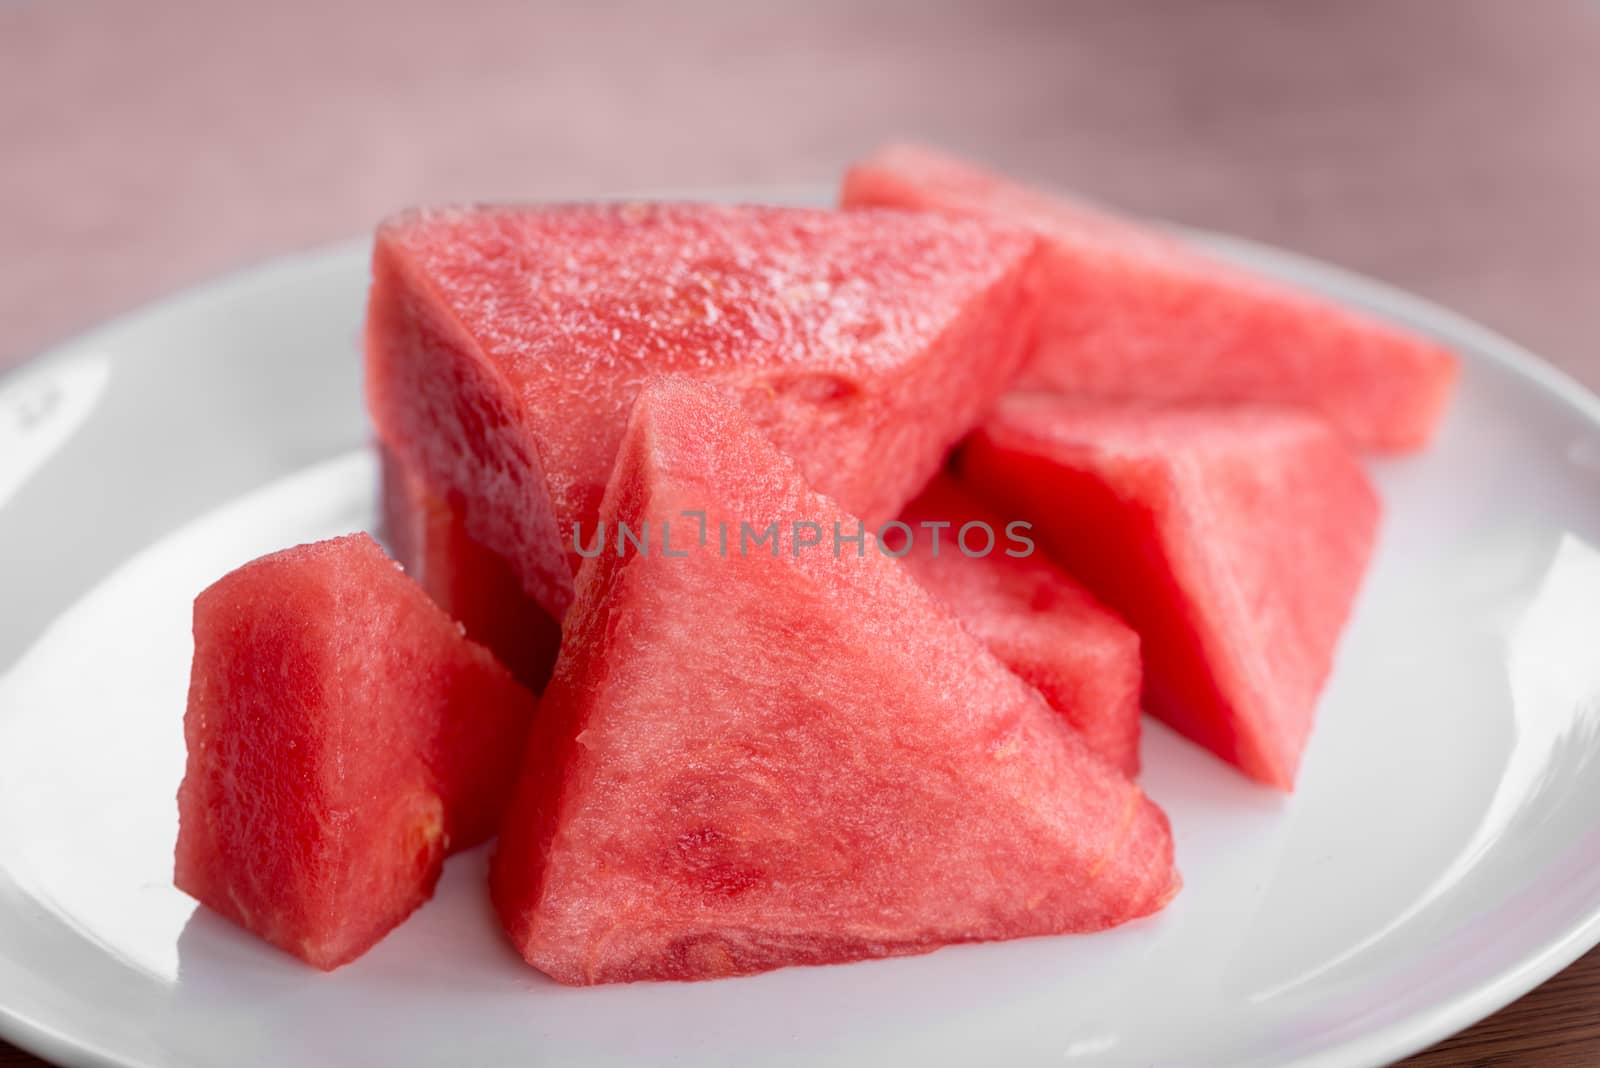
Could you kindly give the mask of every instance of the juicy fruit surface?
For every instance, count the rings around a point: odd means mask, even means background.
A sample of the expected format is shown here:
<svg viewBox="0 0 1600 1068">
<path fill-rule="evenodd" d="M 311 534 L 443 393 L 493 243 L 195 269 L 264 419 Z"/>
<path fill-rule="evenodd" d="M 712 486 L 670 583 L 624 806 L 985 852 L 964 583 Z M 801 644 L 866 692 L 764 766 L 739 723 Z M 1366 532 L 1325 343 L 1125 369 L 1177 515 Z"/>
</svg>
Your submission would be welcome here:
<svg viewBox="0 0 1600 1068">
<path fill-rule="evenodd" d="M 397 216 L 378 230 L 367 326 L 369 407 L 386 446 L 462 511 L 471 536 L 511 561 L 529 594 L 558 619 L 571 600 L 573 522 L 592 525 L 631 403 L 647 377 L 671 371 L 715 381 L 825 489 L 876 521 L 890 518 L 936 470 L 944 455 L 1014 375 L 1032 338 L 1031 308 L 1021 288 L 1035 239 L 983 223 L 898 212 L 838 213 L 764 207 L 623 204 L 433 210 Z"/>
<path fill-rule="evenodd" d="M 1006 538 L 1007 519 L 982 505 L 945 475 L 939 477 L 900 515 L 915 534 L 902 561 L 920 583 L 953 610 L 963 625 L 1000 661 L 1035 688 L 1100 753 L 1130 776 L 1139 771 L 1141 667 L 1138 636 L 1036 547 L 1029 556 L 1009 556 L 1005 550 L 1024 551 Z M 971 558 L 961 551 L 960 531 L 968 523 L 983 523 L 995 534 L 995 548 L 986 555 Z M 973 528 L 969 547 L 976 553 L 987 543 L 981 528 Z M 936 551 L 928 524 L 944 523 Z"/>
<path fill-rule="evenodd" d="M 470 537 L 460 511 L 435 494 L 388 450 L 381 450 L 384 529 L 397 560 L 445 613 L 462 624 L 468 638 L 489 649 L 522 685 L 539 694 L 547 683 L 559 650 L 560 624 L 526 594 L 509 562 Z"/>
<path fill-rule="evenodd" d="M 544 701 L 490 873 L 493 899 L 514 945 L 535 966 L 566 983 L 713 978 L 768 969 L 928 951 L 946 943 L 1103 928 L 1158 910 L 1178 889 L 1167 820 L 1134 784 L 1090 749 L 1033 691 L 998 662 L 868 537 L 862 557 L 781 537 L 775 551 L 719 552 L 719 522 L 788 525 L 798 518 L 854 533 L 858 521 L 806 487 L 794 464 L 705 388 L 679 381 L 648 387 L 633 414 L 601 514 L 607 524 L 671 524 L 675 555 L 608 551 L 584 563 L 555 675 Z M 679 534 L 684 510 L 706 511 L 706 544 Z"/>
<path fill-rule="evenodd" d="M 195 602 L 195 651 L 185 729 L 188 757 L 179 799 L 176 884 L 202 903 L 318 968 L 331 969 L 358 956 L 430 896 L 445 854 L 491 836 L 514 780 L 520 746 L 533 712 L 533 700 L 484 649 L 463 639 L 454 624 L 363 534 L 285 550 L 243 566 L 204 591 Z"/>
<path fill-rule="evenodd" d="M 1212 259 L 1181 241 L 1083 202 L 1035 191 L 926 149 L 894 146 L 855 166 L 846 177 L 842 198 L 847 207 L 893 206 L 988 218 L 1030 228 L 1045 240 L 1037 284 L 1043 309 L 1037 349 L 1018 384 L 1123 402 L 1252 401 L 1297 404 L 1318 410 L 1360 446 L 1392 451 L 1415 450 L 1427 442 L 1444 411 L 1456 374 L 1456 359 L 1440 346 Z"/>
<path fill-rule="evenodd" d="M 1320 693 L 1373 546 L 1381 506 L 1357 461 L 1325 423 L 1292 409 L 1236 407 L 1163 411 L 1094 407 L 1040 394 L 1008 397 L 962 449 L 958 466 L 965 483 L 1033 520 L 1040 543 L 1139 632 L 1144 659 L 1146 705 L 1174 727 L 1264 783 L 1291 790 Z"/>
</svg>

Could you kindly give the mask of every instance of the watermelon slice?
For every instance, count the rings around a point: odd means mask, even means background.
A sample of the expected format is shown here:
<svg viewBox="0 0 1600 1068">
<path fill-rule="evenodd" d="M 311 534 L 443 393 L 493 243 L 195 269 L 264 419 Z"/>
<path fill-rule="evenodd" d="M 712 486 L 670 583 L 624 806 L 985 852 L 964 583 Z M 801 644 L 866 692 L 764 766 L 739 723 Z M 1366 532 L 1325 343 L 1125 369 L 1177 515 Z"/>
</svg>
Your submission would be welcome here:
<svg viewBox="0 0 1600 1068">
<path fill-rule="evenodd" d="M 997 659 L 1030 684 L 1105 757 L 1131 776 L 1139 771 L 1141 665 L 1138 636 L 1042 552 L 1035 552 L 1027 531 L 1016 529 L 1014 541 L 1005 519 L 977 502 L 947 477 L 940 476 L 900 515 L 912 537 L 895 538 L 904 531 L 886 531 L 884 544 L 906 551 L 902 559 L 919 583 L 945 603 Z"/>
<path fill-rule="evenodd" d="M 179 795 L 176 885 L 213 910 L 320 969 L 332 969 L 361 955 L 430 896 L 446 852 L 480 843 L 493 833 L 514 781 L 521 745 L 536 703 L 485 650 L 461 637 L 458 627 L 364 534 L 273 553 L 227 575 L 201 594 L 195 604 L 195 650 L 185 727 L 187 766 Z"/>
<path fill-rule="evenodd" d="M 1319 419 L 1294 409 L 1241 406 L 1184 410 L 1148 410 L 1081 406 L 1057 396 L 1010 396 L 962 449 L 958 466 L 967 484 L 1034 522 L 1040 543 L 1139 631 L 1143 647 L 1146 706 L 1180 731 L 1264 783 L 1291 790 L 1319 696 L 1372 548 L 1380 509 L 1378 498 L 1345 443 Z"/>
<path fill-rule="evenodd" d="M 715 978 L 780 967 L 924 952 L 948 943 L 1100 929 L 1157 911 L 1178 889 L 1167 820 L 1137 787 L 1091 749 L 1033 690 L 1001 665 L 867 535 L 834 555 L 834 533 L 859 534 L 860 521 L 805 485 L 795 464 L 703 384 L 667 381 L 648 387 L 636 405 L 600 515 L 610 529 L 651 530 L 650 551 L 604 552 L 583 564 L 559 662 L 529 743 L 527 761 L 491 867 L 492 897 L 513 943 L 528 961 L 563 983 Z M 765 531 L 779 526 L 771 542 L 746 547 L 744 530 Z"/>
<path fill-rule="evenodd" d="M 1138 402 L 1247 401 L 1295 404 L 1315 408 L 1361 446 L 1384 451 L 1408 451 L 1426 444 L 1440 419 L 1456 376 L 1456 358 L 1435 344 L 1215 260 L 1173 236 L 1079 201 L 1043 194 L 924 148 L 889 147 L 851 169 L 841 198 L 847 207 L 891 206 L 986 218 L 1031 228 L 1046 242 L 1038 283 L 1043 307 L 1037 351 L 1018 383 L 1023 387 Z"/>
<path fill-rule="evenodd" d="M 520 683 L 538 694 L 547 683 L 560 647 L 560 624 L 525 593 L 516 574 L 502 557 L 482 546 L 467 533 L 461 513 L 435 494 L 387 450 L 380 450 L 382 467 L 383 527 L 397 560 L 445 612 L 463 625 L 469 638 L 492 651 Z"/>
<path fill-rule="evenodd" d="M 892 518 L 1011 379 L 1026 351 L 1032 327 L 1022 285 L 1036 241 L 986 224 L 893 212 L 853 214 L 765 207 L 603 204 L 417 211 L 386 221 L 377 234 L 367 326 L 367 396 L 381 438 L 409 468 L 460 508 L 475 540 L 507 559 L 534 600 L 558 620 L 572 598 L 574 523 L 591 528 L 631 403 L 647 376 L 674 371 L 715 381 L 825 489 L 878 522 Z"/>
</svg>

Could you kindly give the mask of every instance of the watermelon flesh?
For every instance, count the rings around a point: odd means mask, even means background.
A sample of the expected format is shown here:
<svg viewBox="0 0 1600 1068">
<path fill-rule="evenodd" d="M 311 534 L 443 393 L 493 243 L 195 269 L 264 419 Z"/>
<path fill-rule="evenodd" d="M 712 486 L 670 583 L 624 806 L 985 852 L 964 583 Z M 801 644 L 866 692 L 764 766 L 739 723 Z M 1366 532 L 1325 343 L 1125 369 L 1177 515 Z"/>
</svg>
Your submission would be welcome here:
<svg viewBox="0 0 1600 1068">
<path fill-rule="evenodd" d="M 860 521 L 806 486 L 796 465 L 704 384 L 668 380 L 648 385 L 634 409 L 601 510 L 602 524 L 652 530 L 651 551 L 606 551 L 583 563 L 558 662 L 491 865 L 491 895 L 510 939 L 529 962 L 564 984 L 707 979 L 783 967 L 924 952 L 949 943 L 1106 928 L 1161 909 L 1178 887 L 1167 820 L 1141 790 L 1095 752 L 1032 690 L 991 655 L 867 535 L 861 551 L 832 552 L 833 523 L 853 534 Z M 776 522 L 777 541 L 740 552 L 741 523 L 759 531 Z M 700 543 L 685 511 L 705 512 L 707 537 Z M 811 521 L 828 534 L 820 548 L 796 521 Z M 725 521 L 735 533 L 724 556 L 719 531 Z"/>
<path fill-rule="evenodd" d="M 1141 665 L 1138 635 L 1029 541 L 1012 540 L 1005 518 L 981 504 L 948 477 L 940 476 L 900 516 L 913 536 L 895 541 L 896 530 L 885 533 L 884 544 L 907 553 L 900 559 L 922 586 L 951 608 L 965 626 L 997 659 L 1030 684 L 1102 755 L 1130 776 L 1139 771 Z M 961 531 L 974 523 L 966 543 L 971 556 L 962 550 Z M 1017 538 L 1029 539 L 1028 531 L 1017 529 Z M 992 549 L 986 531 L 993 531 Z"/>
<path fill-rule="evenodd" d="M 464 626 L 468 638 L 488 648 L 521 684 L 538 694 L 546 686 L 559 649 L 560 624 L 527 595 L 507 561 L 469 536 L 461 512 L 431 490 L 387 450 L 381 450 L 383 527 L 396 559 L 446 613 Z"/>
<path fill-rule="evenodd" d="M 982 223 L 895 212 L 839 213 L 767 207 L 605 204 L 546 207 L 495 207 L 417 211 L 388 220 L 377 232 L 366 333 L 368 405 L 383 443 L 443 498 L 459 505 L 469 535 L 508 561 L 535 602 L 559 620 L 572 598 L 574 523 L 591 528 L 631 404 L 646 377 L 671 371 L 714 381 L 822 487 L 877 522 L 892 518 L 1011 379 L 1025 354 L 1033 323 L 1022 285 L 1036 244 L 1032 236 Z"/>
<path fill-rule="evenodd" d="M 1034 522 L 1039 543 L 1139 632 L 1145 664 L 1145 706 L 1184 734 L 1264 783 L 1292 790 L 1319 696 L 1373 546 L 1380 508 L 1375 492 L 1344 442 L 1319 419 L 1294 409 L 1245 406 L 1168 410 L 1091 407 L 1055 396 L 1018 394 L 1007 398 L 963 447 L 957 462 L 964 484 Z"/>
<path fill-rule="evenodd" d="M 1242 401 L 1294 404 L 1315 409 L 1362 447 L 1394 453 L 1426 445 L 1441 418 L 1456 376 L 1457 359 L 1440 346 L 1214 259 L 1173 236 L 1067 197 L 1044 194 L 927 149 L 897 145 L 883 150 L 849 170 L 841 197 L 847 208 L 899 207 L 990 219 L 1029 228 L 1040 235 L 1044 248 L 1036 284 L 1042 308 L 1037 349 L 1020 377 L 1018 386 L 1111 400 L 1156 403 Z"/>
<path fill-rule="evenodd" d="M 457 626 L 364 534 L 280 551 L 237 569 L 201 593 L 194 608 L 195 652 L 184 727 L 188 756 L 178 800 L 180 823 L 175 866 L 176 884 L 204 905 L 314 966 L 328 971 L 358 957 L 430 896 L 446 853 L 480 843 L 493 834 L 515 779 L 519 754 L 536 702 L 487 651 L 462 637 Z"/>
</svg>

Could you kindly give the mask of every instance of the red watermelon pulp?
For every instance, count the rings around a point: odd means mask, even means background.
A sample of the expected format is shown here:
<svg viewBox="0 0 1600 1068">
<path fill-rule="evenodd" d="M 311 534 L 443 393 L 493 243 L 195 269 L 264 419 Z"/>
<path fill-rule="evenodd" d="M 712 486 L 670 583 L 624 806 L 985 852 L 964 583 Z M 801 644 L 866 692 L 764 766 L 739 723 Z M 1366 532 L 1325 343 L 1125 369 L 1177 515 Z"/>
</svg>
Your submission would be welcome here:
<svg viewBox="0 0 1600 1068">
<path fill-rule="evenodd" d="M 981 505 L 946 477 L 940 476 L 900 516 L 912 533 L 903 562 L 919 582 L 954 611 L 963 625 L 1005 665 L 1030 684 L 1083 735 L 1094 748 L 1130 776 L 1139 770 L 1141 662 L 1137 635 L 1029 541 L 1012 540 L 1007 519 Z M 884 541 L 899 550 L 890 533 Z"/>
<path fill-rule="evenodd" d="M 1037 287 L 1042 308 L 1038 346 L 1018 385 L 1110 400 L 1143 402 L 1254 401 L 1297 404 L 1316 409 L 1359 445 L 1385 451 L 1415 450 L 1426 443 L 1443 413 L 1456 373 L 1456 359 L 1440 346 L 1211 258 L 1176 237 L 1069 198 L 1038 192 L 921 147 L 890 147 L 850 169 L 841 196 L 846 207 L 898 207 L 985 218 L 1032 229 L 1045 241 Z"/>
<path fill-rule="evenodd" d="M 1013 377 L 1031 337 L 1030 308 L 1021 287 L 1035 244 L 1033 237 L 977 222 L 891 212 L 849 214 L 766 207 L 618 204 L 418 211 L 388 220 L 377 233 L 367 327 L 367 396 L 381 439 L 440 497 L 460 506 L 469 535 L 506 559 L 530 596 L 557 620 L 572 600 L 574 524 L 592 525 L 632 400 L 646 377 L 671 371 L 714 381 L 824 489 L 875 521 L 890 519 L 938 467 L 945 454 Z"/>
<path fill-rule="evenodd" d="M 1146 705 L 1175 728 L 1263 782 L 1291 790 L 1319 696 L 1374 542 L 1380 505 L 1357 460 L 1323 422 L 1298 410 L 1251 407 L 1169 410 L 1091 407 L 1048 395 L 1010 396 L 964 446 L 957 464 L 966 484 L 1033 521 L 1039 542 L 1139 632 L 1144 660 Z"/>
<path fill-rule="evenodd" d="M 381 450 L 384 529 L 396 558 L 447 614 L 462 624 L 469 638 L 489 649 L 511 671 L 516 680 L 536 693 L 544 690 L 559 649 L 560 624 L 526 594 L 507 562 L 469 536 L 461 512 L 436 495 L 387 450 Z"/>
<path fill-rule="evenodd" d="M 446 853 L 491 837 L 510 791 L 535 702 L 485 650 L 461 637 L 459 630 L 367 535 L 357 535 L 286 550 L 257 560 L 225 576 L 201 594 L 195 603 L 195 650 L 185 727 L 187 766 L 179 797 L 176 885 L 215 911 L 320 969 L 332 969 L 362 954 L 431 895 Z"/>
<path fill-rule="evenodd" d="M 835 555 L 832 534 L 858 532 L 860 521 L 806 486 L 796 466 L 721 398 L 693 382 L 666 381 L 647 387 L 633 410 L 599 515 L 607 530 L 649 531 L 649 551 L 608 549 L 582 565 L 557 667 L 529 742 L 527 760 L 491 869 L 492 898 L 514 945 L 530 962 L 561 982 L 580 984 L 648 979 L 709 979 L 780 967 L 924 952 L 948 943 L 1100 929 L 1157 911 L 1178 889 L 1167 820 L 1134 784 L 1092 750 L 1033 690 L 1001 665 L 869 537 Z M 760 532 L 776 522 L 780 536 L 744 552 L 743 523 Z"/>
</svg>

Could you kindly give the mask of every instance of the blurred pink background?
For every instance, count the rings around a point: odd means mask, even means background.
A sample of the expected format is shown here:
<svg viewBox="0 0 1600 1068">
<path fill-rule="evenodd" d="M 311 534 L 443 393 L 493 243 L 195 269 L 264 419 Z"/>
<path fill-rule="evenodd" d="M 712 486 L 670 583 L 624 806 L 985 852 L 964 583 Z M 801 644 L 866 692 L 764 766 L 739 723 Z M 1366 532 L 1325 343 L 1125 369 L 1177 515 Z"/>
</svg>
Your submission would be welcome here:
<svg viewBox="0 0 1600 1068">
<path fill-rule="evenodd" d="M 1127 208 L 1267 240 L 1382 277 L 1468 313 L 1600 387 L 1600 3 L 1584 0 L 1291 4 L 1252 0 L 1189 4 L 1171 2 L 595 3 L 569 9 L 522 3 L 431 3 L 61 3 L 9 0 L 0 9 L 0 366 L 141 302 L 261 257 L 365 232 L 384 213 L 413 201 L 831 184 L 847 161 L 890 135 L 924 137 L 1044 182 L 1073 186 Z"/>
</svg>

